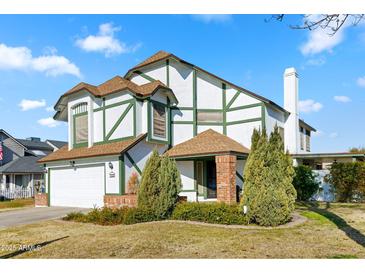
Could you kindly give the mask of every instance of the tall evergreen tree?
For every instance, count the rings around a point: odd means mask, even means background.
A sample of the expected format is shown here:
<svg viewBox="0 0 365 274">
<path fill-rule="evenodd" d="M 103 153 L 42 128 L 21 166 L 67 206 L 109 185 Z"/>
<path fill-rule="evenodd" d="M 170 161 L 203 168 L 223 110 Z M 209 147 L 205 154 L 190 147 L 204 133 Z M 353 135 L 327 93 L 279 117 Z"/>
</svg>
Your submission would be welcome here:
<svg viewBox="0 0 365 274">
<path fill-rule="evenodd" d="M 171 159 L 167 156 L 163 156 L 161 162 L 159 180 L 160 193 L 158 199 L 158 206 L 156 209 L 156 215 L 161 218 L 165 218 L 170 216 L 178 200 L 178 195 L 181 190 L 182 185 L 181 184 L 181 180 L 180 173 L 177 167 L 175 160 Z"/>
<path fill-rule="evenodd" d="M 150 210 L 156 208 L 158 201 L 158 196 L 160 191 L 159 182 L 159 176 L 160 172 L 159 172 L 161 164 L 161 159 L 156 149 L 154 149 L 145 166 L 142 173 L 142 177 L 140 185 L 138 190 L 138 194 L 137 199 L 138 207 L 145 208 Z"/>
<path fill-rule="evenodd" d="M 293 210 L 296 196 L 296 191 L 292 184 L 292 180 L 294 175 L 294 171 L 291 158 L 288 153 L 284 153 L 284 146 L 277 127 L 276 126 L 268 141 L 265 131 L 262 132 L 260 138 L 252 148 L 245 167 L 244 176 L 245 181 L 243 194 L 242 205 L 248 206 L 247 218 L 252 222 L 266 226 L 274 226 L 285 223 L 290 219 L 290 215 Z M 253 134 L 252 139 L 257 138 L 257 134 Z"/>
</svg>

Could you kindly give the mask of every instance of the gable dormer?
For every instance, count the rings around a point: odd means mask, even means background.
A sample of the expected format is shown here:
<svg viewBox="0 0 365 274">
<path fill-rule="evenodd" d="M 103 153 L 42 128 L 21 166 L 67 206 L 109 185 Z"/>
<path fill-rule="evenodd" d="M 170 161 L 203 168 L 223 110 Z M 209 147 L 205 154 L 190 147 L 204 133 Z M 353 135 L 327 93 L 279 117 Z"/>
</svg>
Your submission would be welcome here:
<svg viewBox="0 0 365 274">
<path fill-rule="evenodd" d="M 54 118 L 57 120 L 68 121 L 69 137 L 69 149 L 81 147 L 90 147 L 95 144 L 99 144 L 119 141 L 135 137 L 143 133 L 148 133 L 148 140 L 152 142 L 169 144 L 170 140 L 170 128 L 168 123 L 170 115 L 170 106 L 177 103 L 176 98 L 172 91 L 160 81 L 153 81 L 146 84 L 138 85 L 119 76 L 117 76 L 97 86 L 84 83 L 80 83 L 62 96 L 57 103 L 55 107 L 57 112 Z"/>
</svg>

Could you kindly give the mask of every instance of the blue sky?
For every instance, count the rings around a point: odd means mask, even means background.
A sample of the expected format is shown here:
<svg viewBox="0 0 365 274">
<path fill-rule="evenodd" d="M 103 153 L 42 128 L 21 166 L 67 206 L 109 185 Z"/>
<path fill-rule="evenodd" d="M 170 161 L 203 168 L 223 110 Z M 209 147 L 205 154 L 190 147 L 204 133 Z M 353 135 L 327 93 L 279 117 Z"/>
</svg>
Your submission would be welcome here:
<svg viewBox="0 0 365 274">
<path fill-rule="evenodd" d="M 66 123 L 55 123 L 50 118 L 54 114 L 49 110 L 63 93 L 81 81 L 98 84 L 118 74 L 123 75 L 131 67 L 161 49 L 172 53 L 213 73 L 283 105 L 283 73 L 286 67 L 295 66 L 300 76 L 301 117 L 319 132 L 312 138 L 312 149 L 317 152 L 336 151 L 346 151 L 349 147 L 365 145 L 365 124 L 362 120 L 365 110 L 365 26 L 361 25 L 356 27 L 348 26 L 332 37 L 316 32 L 289 29 L 288 24 L 301 22 L 301 16 L 288 16 L 284 22 L 268 21 L 269 15 L 223 15 L 219 16 L 161 15 L 54 15 L 50 16 L 22 15 L 0 15 L 0 127 L 17 137 L 39 136 L 43 139 L 67 139 Z"/>
</svg>

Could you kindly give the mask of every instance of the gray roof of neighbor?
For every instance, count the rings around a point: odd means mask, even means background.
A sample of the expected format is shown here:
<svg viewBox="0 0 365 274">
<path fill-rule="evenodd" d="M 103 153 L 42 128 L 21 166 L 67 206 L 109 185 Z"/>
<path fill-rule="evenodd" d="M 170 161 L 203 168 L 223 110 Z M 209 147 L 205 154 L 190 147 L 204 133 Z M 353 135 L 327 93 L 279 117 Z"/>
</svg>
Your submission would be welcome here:
<svg viewBox="0 0 365 274">
<path fill-rule="evenodd" d="M 45 142 L 41 141 L 37 141 L 22 139 L 15 139 L 23 145 L 28 149 L 33 150 L 38 150 L 53 151 L 53 147 L 52 147 Z"/>
<path fill-rule="evenodd" d="M 14 160 L 0 167 L 0 173 L 43 173 L 44 171 L 40 164 L 36 162 L 43 157 L 35 156 L 26 156 Z"/>
<path fill-rule="evenodd" d="M 45 140 L 52 144 L 59 149 L 60 148 L 68 144 L 68 143 L 64 141 L 50 140 Z"/>
</svg>

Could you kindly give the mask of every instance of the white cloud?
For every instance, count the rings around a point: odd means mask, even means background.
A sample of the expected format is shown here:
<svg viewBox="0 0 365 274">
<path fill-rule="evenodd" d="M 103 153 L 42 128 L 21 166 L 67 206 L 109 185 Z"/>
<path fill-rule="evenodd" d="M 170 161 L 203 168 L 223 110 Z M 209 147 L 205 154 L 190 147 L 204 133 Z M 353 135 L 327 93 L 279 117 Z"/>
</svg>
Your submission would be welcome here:
<svg viewBox="0 0 365 274">
<path fill-rule="evenodd" d="M 343 41 L 346 28 L 352 24 L 346 21 L 344 25 L 333 35 L 329 35 L 331 32 L 330 28 L 327 30 L 320 27 L 317 28 L 308 32 L 308 40 L 300 48 L 302 55 L 311 55 L 323 52 L 324 51 L 332 52 L 332 49 Z M 312 15 L 305 19 L 315 21 L 320 20 L 324 15 Z"/>
<path fill-rule="evenodd" d="M 90 35 L 84 38 L 77 39 L 75 45 L 87 52 L 96 52 L 103 53 L 107 57 L 124 53 L 134 52 L 141 47 L 141 42 L 133 46 L 128 46 L 123 42 L 115 38 L 114 35 L 115 33 L 120 31 L 122 27 L 114 27 L 112 23 L 106 23 L 99 25 L 99 30 L 98 34 L 94 35 Z"/>
<path fill-rule="evenodd" d="M 340 96 L 341 95 L 337 96 L 334 96 L 334 100 L 338 102 L 344 103 L 351 102 L 351 99 L 349 97 L 345 96 Z"/>
<path fill-rule="evenodd" d="M 47 117 L 49 118 L 43 118 L 38 120 L 38 124 L 43 125 L 41 126 L 46 126 L 50 128 L 53 128 L 59 125 L 59 122 L 55 120 L 51 117 Z"/>
<path fill-rule="evenodd" d="M 70 74 L 81 78 L 81 74 L 79 69 L 76 65 L 66 58 L 64 56 L 56 55 L 53 49 L 53 54 L 48 55 L 44 55 L 37 57 L 33 57 L 30 49 L 26 47 L 11 47 L 4 44 L 0 44 L 0 70 L 31 70 L 45 73 L 48 76 L 56 76 L 66 74 Z"/>
<path fill-rule="evenodd" d="M 335 138 L 338 137 L 338 133 L 337 132 L 333 132 L 329 134 L 330 139 L 331 138 Z"/>
<path fill-rule="evenodd" d="M 299 102 L 299 111 L 305 113 L 318 112 L 321 108 L 322 110 L 323 106 L 322 104 L 311 99 L 306 100 L 300 101 Z"/>
<path fill-rule="evenodd" d="M 357 80 L 357 85 L 361 87 L 365 88 L 365 76 L 361 77 L 360 76 Z"/>
<path fill-rule="evenodd" d="M 48 112 L 54 112 L 54 108 L 52 106 L 46 107 L 45 111 L 46 110 Z"/>
<path fill-rule="evenodd" d="M 46 101 L 44 99 L 40 100 L 33 100 L 23 99 L 18 105 L 21 109 L 23 111 L 27 111 L 29 110 L 38 108 L 46 106 Z"/>
<path fill-rule="evenodd" d="M 321 66 L 325 64 L 326 62 L 326 58 L 323 56 L 322 56 L 318 58 L 313 58 L 306 61 L 306 65 L 311 66 Z"/>
<path fill-rule="evenodd" d="M 199 21 L 201 21 L 205 23 L 213 23 L 211 22 L 218 23 L 223 23 L 231 20 L 232 19 L 232 15 L 228 14 L 199 14 L 195 15 L 192 15 L 193 18 Z"/>
</svg>

